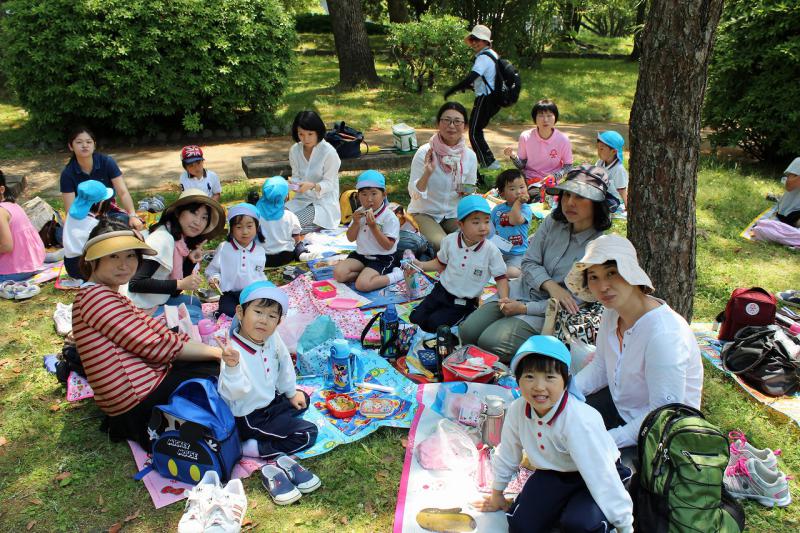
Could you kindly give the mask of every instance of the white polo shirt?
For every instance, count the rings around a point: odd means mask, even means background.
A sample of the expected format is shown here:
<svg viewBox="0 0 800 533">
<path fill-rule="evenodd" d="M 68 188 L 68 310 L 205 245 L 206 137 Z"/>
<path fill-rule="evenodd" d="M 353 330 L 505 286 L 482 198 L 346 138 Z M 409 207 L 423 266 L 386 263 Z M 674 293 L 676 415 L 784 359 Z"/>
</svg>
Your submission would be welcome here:
<svg viewBox="0 0 800 533">
<path fill-rule="evenodd" d="M 647 414 L 659 407 L 671 403 L 682 403 L 700 409 L 703 380 L 703 368 L 701 354 L 695 337 L 685 320 L 661 300 L 653 298 L 661 303 L 659 307 L 647 312 L 623 334 L 622 347 L 617 334 L 619 315 L 616 311 L 607 308 L 603 313 L 597 335 L 597 348 L 593 360 L 575 376 L 576 387 L 587 396 L 607 386 L 619 415 L 627 424 L 608 430 L 619 448 L 635 445 L 640 426 Z"/>
<path fill-rule="evenodd" d="M 399 220 L 392 210 L 388 208 L 388 204 L 385 200 L 383 204 L 375 214 L 376 222 L 381 232 L 393 242 L 392 248 L 386 249 L 380 245 L 374 235 L 372 230 L 366 223 L 366 218 L 362 216 L 359 220 L 360 228 L 356 239 L 357 249 L 358 253 L 365 256 L 390 255 L 396 252 L 400 228 Z"/>
<path fill-rule="evenodd" d="M 201 178 L 190 177 L 187 171 L 184 170 L 180 177 L 180 182 L 181 190 L 184 191 L 191 188 L 202 190 L 207 196 L 211 197 L 212 195 L 221 193 L 221 184 L 218 175 L 211 170 L 205 169 L 205 176 Z"/>
<path fill-rule="evenodd" d="M 64 224 L 62 242 L 63 240 L 64 256 L 68 258 L 80 257 L 83 253 L 83 248 L 88 240 L 90 233 L 99 222 L 94 216 L 88 215 L 82 219 L 77 219 L 68 214 L 65 220 Z"/>
<path fill-rule="evenodd" d="M 477 298 L 482 292 L 484 287 L 491 278 L 498 280 L 506 277 L 507 268 L 500 251 L 494 244 L 486 239 L 470 247 L 465 245 L 460 231 L 448 235 L 443 239 L 436 259 L 446 267 L 440 276 L 440 283 L 449 293 L 459 298 Z"/>
<path fill-rule="evenodd" d="M 248 247 L 243 247 L 234 240 L 230 241 L 224 241 L 218 246 L 213 259 L 206 269 L 206 277 L 218 279 L 221 292 L 240 291 L 253 282 L 267 280 L 264 271 L 266 260 L 266 254 L 255 238 Z"/>
<path fill-rule="evenodd" d="M 275 255 L 287 251 L 293 251 L 295 247 L 294 236 L 300 234 L 302 230 L 299 220 L 295 213 L 285 209 L 281 219 L 269 221 L 263 218 L 259 219 L 260 228 L 265 238 L 265 242 L 262 245 L 265 250 L 267 255 Z"/>
</svg>

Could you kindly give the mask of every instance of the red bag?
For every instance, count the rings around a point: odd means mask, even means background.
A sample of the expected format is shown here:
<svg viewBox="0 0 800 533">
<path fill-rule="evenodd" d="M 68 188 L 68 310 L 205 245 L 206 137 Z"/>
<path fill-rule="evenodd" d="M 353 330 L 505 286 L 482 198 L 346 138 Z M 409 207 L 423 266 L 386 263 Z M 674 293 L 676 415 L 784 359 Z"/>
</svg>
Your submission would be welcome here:
<svg viewBox="0 0 800 533">
<path fill-rule="evenodd" d="M 736 333 L 745 326 L 766 326 L 774 323 L 776 314 L 776 298 L 770 293 L 761 287 L 753 287 L 748 289 L 738 288 L 733 291 L 724 311 L 717 318 L 717 322 L 722 322 L 717 339 L 724 341 L 732 341 Z"/>
</svg>

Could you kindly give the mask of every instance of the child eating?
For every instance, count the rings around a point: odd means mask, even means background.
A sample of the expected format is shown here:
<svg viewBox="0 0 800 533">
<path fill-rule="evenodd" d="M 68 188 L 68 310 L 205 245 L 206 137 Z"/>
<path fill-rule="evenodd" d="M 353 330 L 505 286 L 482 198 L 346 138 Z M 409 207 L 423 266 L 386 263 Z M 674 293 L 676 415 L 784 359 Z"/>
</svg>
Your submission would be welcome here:
<svg viewBox="0 0 800 533">
<path fill-rule="evenodd" d="M 181 154 L 182 165 L 184 169 L 180 177 L 180 183 L 181 191 L 185 191 L 191 189 L 197 189 L 201 190 L 208 196 L 218 202 L 221 195 L 221 185 L 218 175 L 214 172 L 204 168 L 204 157 L 202 149 L 199 146 L 193 145 L 183 147 Z"/>
<path fill-rule="evenodd" d="M 519 385 L 521 396 L 511 404 L 506 415 L 500 443 L 493 458 L 494 482 L 491 495 L 473 505 L 484 513 L 506 509 L 510 532 L 527 531 L 548 531 L 559 526 L 561 531 L 607 531 L 613 526 L 618 533 L 633 533 L 632 501 L 622 481 L 631 476 L 630 470 L 619 462 L 620 454 L 613 440 L 607 432 L 600 414 L 582 401 L 582 397 L 574 391 L 569 369 L 571 358 L 569 350 L 556 337 L 537 335 L 531 337 L 520 347 L 510 365 Z M 509 505 L 502 492 L 519 468 L 523 449 L 535 469 L 515 501 Z"/>
<path fill-rule="evenodd" d="M 621 203 L 627 208 L 627 189 L 629 180 L 628 173 L 623 165 L 624 159 L 623 147 L 624 145 L 624 138 L 616 131 L 608 130 L 599 133 L 597 137 L 597 151 L 599 159 L 596 163 L 597 166 L 605 169 L 609 180 L 609 192 Z"/>
<path fill-rule="evenodd" d="M 499 204 L 492 210 L 491 219 L 497 236 L 492 240 L 501 251 L 507 267 L 507 278 L 518 278 L 521 274 L 521 267 L 522 259 L 528 247 L 528 235 L 530 223 L 533 215 L 528 203 L 530 199 L 523 174 L 518 170 L 512 169 L 500 173 L 496 180 L 496 186 L 505 203 Z"/>
<path fill-rule="evenodd" d="M 435 259 L 424 262 L 415 259 L 412 264 L 426 271 L 435 270 L 441 272 L 441 276 L 431 292 L 410 314 L 410 321 L 429 333 L 433 333 L 441 325 L 454 326 L 478 307 L 479 297 L 490 278 L 495 278 L 499 298 L 508 298 L 509 288 L 505 265 L 500 250 L 491 242 L 486 240 L 490 230 L 490 209 L 487 201 L 479 195 L 469 195 L 460 200 L 457 207 L 457 217 L 460 231 L 445 236 Z"/>
<path fill-rule="evenodd" d="M 288 295 L 269 281 L 257 281 L 247 286 L 241 293 L 228 340 L 220 341 L 223 350 L 218 389 L 235 417 L 240 437 L 243 441 L 243 455 L 275 460 L 275 464 L 268 464 L 262 468 L 262 482 L 277 505 L 284 505 L 296 501 L 301 495 L 316 490 L 321 484 L 319 478 L 303 468 L 288 456 L 310 447 L 317 440 L 318 428 L 301 417 L 309 405 L 309 396 L 296 388 L 296 375 L 290 355 L 276 329 L 288 310 Z"/>
<path fill-rule="evenodd" d="M 351 252 L 345 260 L 337 264 L 334 270 L 334 277 L 337 282 L 345 283 L 355 280 L 355 289 L 366 292 L 376 290 L 398 282 L 404 277 L 396 255 L 400 226 L 398 218 L 388 206 L 385 189 L 385 178 L 381 173 L 374 170 L 367 170 L 358 176 L 356 187 L 361 207 L 355 211 L 346 235 L 350 242 L 356 241 L 357 247 L 355 252 Z"/>
</svg>

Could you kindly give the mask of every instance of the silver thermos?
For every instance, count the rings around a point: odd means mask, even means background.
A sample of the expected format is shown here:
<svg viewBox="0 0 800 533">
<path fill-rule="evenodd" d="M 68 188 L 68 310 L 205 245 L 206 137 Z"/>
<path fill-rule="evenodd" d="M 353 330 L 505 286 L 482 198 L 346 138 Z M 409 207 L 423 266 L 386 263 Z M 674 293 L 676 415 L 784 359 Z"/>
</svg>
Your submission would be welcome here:
<svg viewBox="0 0 800 533">
<path fill-rule="evenodd" d="M 485 398 L 485 404 L 483 408 L 481 434 L 483 443 L 494 448 L 500 443 L 503 424 L 506 410 L 504 401 L 501 397 L 494 395 L 487 395 Z"/>
</svg>

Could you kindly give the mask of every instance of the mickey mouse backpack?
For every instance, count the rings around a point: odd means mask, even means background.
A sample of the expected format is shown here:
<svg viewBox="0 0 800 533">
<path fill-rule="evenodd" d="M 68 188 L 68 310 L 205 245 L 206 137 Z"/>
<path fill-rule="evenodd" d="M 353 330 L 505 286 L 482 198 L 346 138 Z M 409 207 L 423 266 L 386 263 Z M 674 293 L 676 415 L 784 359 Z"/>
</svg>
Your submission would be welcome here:
<svg viewBox="0 0 800 533">
<path fill-rule="evenodd" d="M 235 465 L 242 456 L 241 445 L 233 414 L 218 392 L 215 378 L 198 378 L 185 381 L 174 390 L 167 404 L 155 406 L 148 427 L 151 442 L 152 458 L 151 465 L 139 472 L 134 478 L 140 479 L 150 471 L 155 470 L 163 476 L 196 485 L 208 470 L 215 470 L 223 481 L 227 482 Z"/>
</svg>

